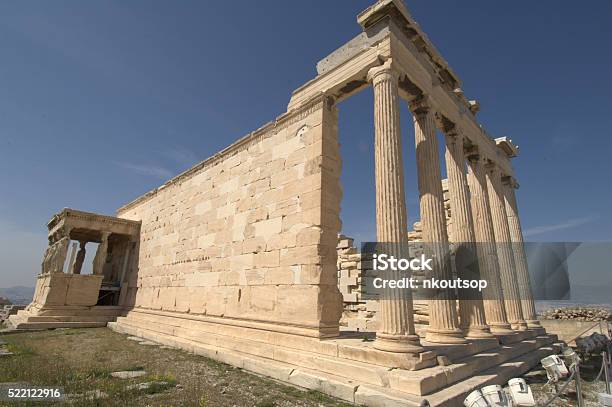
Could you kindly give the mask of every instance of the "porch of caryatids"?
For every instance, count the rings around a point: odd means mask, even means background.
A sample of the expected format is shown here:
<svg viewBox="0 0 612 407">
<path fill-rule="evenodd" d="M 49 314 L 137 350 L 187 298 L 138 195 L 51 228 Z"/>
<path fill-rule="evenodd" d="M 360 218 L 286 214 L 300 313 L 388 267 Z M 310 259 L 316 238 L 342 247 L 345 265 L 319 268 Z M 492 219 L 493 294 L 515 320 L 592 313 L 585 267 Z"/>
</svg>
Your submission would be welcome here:
<svg viewBox="0 0 612 407">
<path fill-rule="evenodd" d="M 472 153 L 468 155 L 468 182 L 470 193 L 470 203 L 471 203 L 479 269 L 481 276 L 488 282 L 487 286 L 483 291 L 483 301 L 487 323 L 493 333 L 504 334 L 512 332 L 506 313 L 499 268 L 499 262 L 497 253 L 493 223 L 489 204 L 488 191 L 485 170 L 482 158 L 478 154 Z"/>
<path fill-rule="evenodd" d="M 108 246 L 109 244 L 108 239 L 110 235 L 110 232 L 101 232 L 101 241 L 98 247 L 94 258 L 93 265 L 93 275 L 104 275 L 104 265 L 106 262 L 108 250 Z"/>
<path fill-rule="evenodd" d="M 433 272 L 431 277 L 441 280 L 449 280 L 453 279 L 449 251 L 449 246 L 442 187 L 439 153 L 434 114 L 426 99 L 422 97 L 417 100 L 410 102 L 410 108 L 413 113 L 419 193 L 420 197 L 420 214 L 426 253 L 433 259 Z M 430 342 L 454 344 L 467 342 L 461 329 L 460 330 L 456 306 L 456 296 L 453 290 L 447 289 L 437 291 L 429 301 L 429 324 L 426 335 L 426 340 Z"/>
<path fill-rule="evenodd" d="M 527 261 L 524 248 L 524 241 L 518 211 L 515 193 L 515 189 L 519 186 L 513 178 L 509 176 L 503 178 L 504 197 L 510 235 L 514 256 L 521 306 L 523 315 L 529 329 L 538 329 L 543 328 L 537 318 L 529 274 Z"/>
<path fill-rule="evenodd" d="M 455 262 L 459 278 L 468 280 L 480 278 L 480 272 L 468 272 L 474 265 L 478 266 L 477 252 L 473 218 L 466 173 L 466 167 L 463 136 L 454 125 L 448 131 L 444 131 L 446 149 L 445 150 L 445 158 L 452 215 L 452 234 L 455 245 Z M 468 338 L 480 338 L 493 337 L 486 322 L 485 312 L 481 293 L 474 290 L 458 290 L 459 302 L 460 326 Z"/>
<path fill-rule="evenodd" d="M 407 245 L 407 219 L 404 186 L 403 162 L 402 158 L 398 83 L 399 73 L 394 69 L 392 60 L 388 59 L 383 66 L 372 68 L 368 74 L 368 80 L 372 83 L 374 95 L 375 156 L 376 214 L 377 236 L 378 242 L 391 243 L 390 248 L 397 252 L 392 254 L 401 256 L 402 248 Z M 373 345 L 376 349 L 392 352 L 418 353 L 424 350 L 415 331 L 411 289 L 384 288 L 380 304 L 380 325 Z M 399 279 L 403 277 L 400 271 L 387 271 L 386 277 L 390 279 Z"/>
<path fill-rule="evenodd" d="M 86 254 L 86 244 L 87 242 L 83 240 L 82 239 L 79 243 L 79 250 L 76 256 L 76 258 L 71 271 L 73 275 L 74 274 L 80 274 L 82 269 L 82 266 L 84 262 Z"/>
<path fill-rule="evenodd" d="M 519 290 L 517 280 L 517 276 L 506 210 L 503 187 L 499 170 L 494 163 L 488 163 L 486 172 L 487 186 L 492 218 L 499 263 L 500 267 L 500 273 L 505 306 L 508 319 L 513 329 L 520 330 L 526 330 L 527 326 L 522 313 Z"/>
</svg>

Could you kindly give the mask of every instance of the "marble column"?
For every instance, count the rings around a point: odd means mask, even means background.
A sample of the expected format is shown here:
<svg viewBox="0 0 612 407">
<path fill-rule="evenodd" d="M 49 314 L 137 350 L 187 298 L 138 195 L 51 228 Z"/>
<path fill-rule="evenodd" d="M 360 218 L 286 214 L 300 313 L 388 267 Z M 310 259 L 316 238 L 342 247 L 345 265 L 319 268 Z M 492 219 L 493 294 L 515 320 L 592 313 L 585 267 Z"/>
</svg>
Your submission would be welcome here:
<svg viewBox="0 0 612 407">
<path fill-rule="evenodd" d="M 424 249 L 427 256 L 432 258 L 433 270 L 428 278 L 435 278 L 441 280 L 453 280 L 450 258 L 449 246 L 441 178 L 440 162 L 435 119 L 425 97 L 410 103 L 410 107 L 413 113 L 419 193 L 420 197 L 420 214 L 423 233 Z M 449 289 L 442 289 L 437 291 L 429 301 L 429 324 L 426 336 L 427 341 L 437 343 L 465 343 L 466 341 L 460 328 L 456 306 L 456 293 Z"/>
<path fill-rule="evenodd" d="M 377 237 L 378 242 L 391 243 L 391 247 L 397 249 L 399 256 L 402 247 L 407 245 L 407 219 L 405 197 L 399 107 L 398 84 L 399 75 L 392 66 L 392 62 L 389 58 L 384 65 L 373 68 L 368 72 L 368 80 L 372 83 L 374 94 L 375 156 L 376 212 Z M 393 352 L 418 353 L 424 350 L 415 331 L 411 289 L 390 289 L 383 289 L 380 305 L 380 326 L 373 346 L 379 350 Z M 387 271 L 384 278 L 399 279 L 406 276 L 400 271 Z"/>
<path fill-rule="evenodd" d="M 500 273 L 505 306 L 508 319 L 513 329 L 520 330 L 526 330 L 527 326 L 522 313 L 513 251 L 512 250 L 510 234 L 504 198 L 503 186 L 501 180 L 501 175 L 497 166 L 493 162 L 487 166 L 486 176 L 488 192 L 497 250 L 500 269 Z"/>
<path fill-rule="evenodd" d="M 452 217 L 452 234 L 455 245 L 455 261 L 458 277 L 463 279 L 470 280 L 481 279 L 477 261 L 473 216 L 470 202 L 466 171 L 466 166 L 463 142 L 463 136 L 455 127 L 450 130 L 444 132 L 446 149 L 445 156 Z M 459 301 L 460 327 L 468 338 L 484 338 L 493 336 L 487 326 L 481 293 L 475 290 L 460 289 L 458 293 Z"/>
<path fill-rule="evenodd" d="M 67 274 L 71 274 L 72 272 L 77 252 L 78 243 L 77 242 L 73 242 L 70 248 L 70 258 L 67 266 L 66 271 Z"/>
<path fill-rule="evenodd" d="M 523 317 L 525 318 L 528 328 L 533 329 L 543 328 L 537 318 L 526 257 L 524 247 L 524 242 L 517 206 L 515 193 L 514 190 L 519 186 L 513 178 L 509 176 L 503 178 L 504 197 L 510 235 L 514 257 Z"/>
<path fill-rule="evenodd" d="M 474 224 L 475 239 L 477 243 L 477 253 L 479 269 L 482 277 L 488 282 L 488 286 L 483 290 L 483 301 L 487 323 L 493 333 L 504 334 L 512 333 L 511 327 L 507 319 L 499 270 L 499 266 L 493 224 L 490 211 L 485 170 L 482 159 L 478 154 L 468 154 L 468 165 L 469 169 L 468 180 Z"/>
</svg>

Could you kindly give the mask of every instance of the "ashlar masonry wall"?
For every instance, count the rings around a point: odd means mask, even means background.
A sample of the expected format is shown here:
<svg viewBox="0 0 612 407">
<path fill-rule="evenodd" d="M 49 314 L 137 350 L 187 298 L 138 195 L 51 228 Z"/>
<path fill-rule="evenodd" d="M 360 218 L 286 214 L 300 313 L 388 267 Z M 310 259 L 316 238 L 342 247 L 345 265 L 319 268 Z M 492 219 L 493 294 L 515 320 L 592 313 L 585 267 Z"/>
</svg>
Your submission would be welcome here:
<svg viewBox="0 0 612 407">
<path fill-rule="evenodd" d="M 324 96 L 317 97 L 243 138 L 221 152 L 118 210 L 118 217 L 142 221 L 137 263 L 128 277 L 126 307 L 227 318 L 240 325 L 252 327 L 263 324 L 267 330 L 282 326 L 284 332 L 291 329 L 304 335 L 320 337 L 337 335 L 342 305 L 336 277 L 336 251 L 341 194 L 339 179 L 341 164 L 337 139 L 337 112 Z"/>
</svg>

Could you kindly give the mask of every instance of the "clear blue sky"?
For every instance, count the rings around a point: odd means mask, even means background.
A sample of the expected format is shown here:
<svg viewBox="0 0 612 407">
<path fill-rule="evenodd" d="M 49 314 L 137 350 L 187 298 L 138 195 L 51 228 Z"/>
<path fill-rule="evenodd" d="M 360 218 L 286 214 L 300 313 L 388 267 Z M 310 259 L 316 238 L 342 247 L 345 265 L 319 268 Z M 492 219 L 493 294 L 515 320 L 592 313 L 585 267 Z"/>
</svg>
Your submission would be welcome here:
<svg viewBox="0 0 612 407">
<path fill-rule="evenodd" d="M 292 90 L 315 76 L 315 63 L 361 31 L 354 18 L 371 0 L 253 1 L 73 1 L 2 1 L 0 9 L 0 286 L 33 285 L 45 245 L 46 221 L 64 206 L 113 215 L 115 209 L 284 112 Z M 461 79 L 466 96 L 481 101 L 479 119 L 493 136 L 510 136 L 522 149 L 514 164 L 521 187 L 518 198 L 524 228 L 530 240 L 612 240 L 611 199 L 612 122 L 611 27 L 612 2 L 606 0 L 493 2 L 482 0 L 468 2 L 409 0 L 408 7 Z M 340 138 L 344 160 L 344 198 L 342 215 L 346 233 L 365 240 L 374 233 L 372 93 L 367 90 L 340 105 Z M 413 140 L 408 111 L 404 107 L 403 116 L 408 211 L 412 223 L 418 213 Z"/>
</svg>

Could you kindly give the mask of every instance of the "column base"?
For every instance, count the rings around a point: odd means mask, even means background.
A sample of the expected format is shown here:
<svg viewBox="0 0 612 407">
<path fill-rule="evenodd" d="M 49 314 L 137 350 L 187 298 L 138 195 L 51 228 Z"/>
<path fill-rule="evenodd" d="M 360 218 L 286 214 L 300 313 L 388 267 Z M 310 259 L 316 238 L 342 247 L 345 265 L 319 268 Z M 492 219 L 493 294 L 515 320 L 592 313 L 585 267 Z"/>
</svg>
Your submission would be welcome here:
<svg viewBox="0 0 612 407">
<path fill-rule="evenodd" d="M 535 329 L 542 328 L 542 326 L 539 320 L 526 320 L 527 326 L 530 329 Z"/>
<path fill-rule="evenodd" d="M 537 335 L 535 336 L 539 336 L 546 335 L 547 334 L 545 328 L 541 327 L 537 328 L 529 328 L 530 331 L 532 331 Z"/>
<path fill-rule="evenodd" d="M 509 323 L 497 322 L 492 322 L 494 323 L 489 323 L 490 331 L 494 334 L 505 335 L 514 333 Z"/>
<path fill-rule="evenodd" d="M 527 329 L 527 324 L 525 321 L 521 320 L 522 321 L 511 322 L 511 326 L 513 330 L 520 331 L 526 331 Z"/>
<path fill-rule="evenodd" d="M 427 342 L 445 344 L 464 344 L 468 342 L 464 336 L 463 332 L 459 329 L 451 329 L 447 330 L 435 329 L 428 329 L 426 333 L 425 339 Z"/>
<path fill-rule="evenodd" d="M 494 336 L 491 332 L 489 327 L 485 325 L 486 326 L 472 326 L 468 328 L 465 332 L 466 332 L 465 337 L 468 339 L 477 339 L 494 338 Z"/>
<path fill-rule="evenodd" d="M 419 336 L 417 335 L 396 335 L 381 333 L 377 332 L 373 347 L 378 350 L 382 351 L 398 353 L 421 353 L 425 351 L 424 347 L 421 346 Z"/>
</svg>

